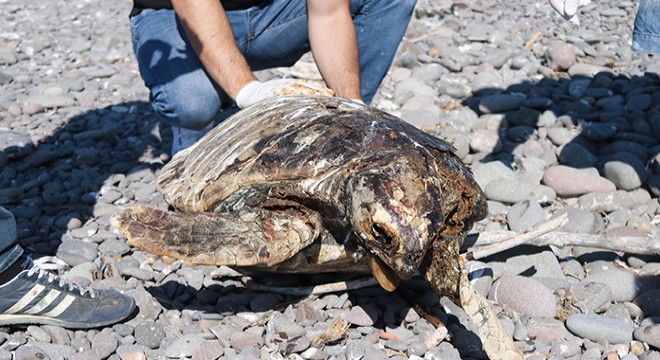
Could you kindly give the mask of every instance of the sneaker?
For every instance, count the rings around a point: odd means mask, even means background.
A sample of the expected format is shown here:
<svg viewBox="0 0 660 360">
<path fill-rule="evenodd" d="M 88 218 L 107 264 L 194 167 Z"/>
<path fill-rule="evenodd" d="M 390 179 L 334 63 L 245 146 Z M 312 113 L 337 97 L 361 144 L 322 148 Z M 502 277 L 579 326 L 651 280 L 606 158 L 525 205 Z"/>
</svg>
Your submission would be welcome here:
<svg viewBox="0 0 660 360">
<path fill-rule="evenodd" d="M 66 282 L 54 274 L 44 269 L 61 268 L 60 264 L 47 264 L 53 260 L 52 256 L 34 260 L 28 259 L 24 265 L 24 270 L 11 280 L 0 287 L 0 321 L 0 325 L 36 324 L 51 325 L 75 329 L 96 328 L 116 323 L 128 317 L 134 311 L 135 303 L 133 299 L 114 290 L 99 290 L 88 288 L 83 288 Z"/>
<path fill-rule="evenodd" d="M 213 128 L 213 123 L 211 123 L 204 128 L 200 130 L 194 130 L 186 128 L 172 126 L 173 137 L 172 150 L 171 155 L 173 156 L 180 151 L 185 149 L 191 146 L 201 139 L 205 135 Z"/>
</svg>

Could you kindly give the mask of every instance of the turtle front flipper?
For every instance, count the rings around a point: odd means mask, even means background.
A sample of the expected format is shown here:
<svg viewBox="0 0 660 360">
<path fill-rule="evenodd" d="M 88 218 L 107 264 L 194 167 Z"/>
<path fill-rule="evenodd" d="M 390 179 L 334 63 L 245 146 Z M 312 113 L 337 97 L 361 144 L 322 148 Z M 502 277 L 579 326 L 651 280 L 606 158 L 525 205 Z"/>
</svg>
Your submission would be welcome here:
<svg viewBox="0 0 660 360">
<path fill-rule="evenodd" d="M 207 265 L 252 266 L 256 265 L 271 266 L 288 259 L 313 242 L 321 234 L 321 225 L 320 216 L 314 211 L 289 208 L 280 210 L 256 209 L 247 208 L 231 213 L 193 212 L 185 213 L 164 211 L 136 204 L 113 216 L 112 222 L 126 237 L 130 244 L 146 252 L 190 261 L 196 264 Z"/>
<path fill-rule="evenodd" d="M 436 241 L 419 269 L 432 289 L 440 296 L 446 296 L 463 309 L 475 325 L 484 350 L 488 355 L 490 359 L 515 360 L 522 360 L 524 357 L 504 328 L 486 300 L 472 285 L 468 278 L 468 273 L 463 258 L 459 255 L 460 241 L 459 235 L 449 235 L 441 241 Z"/>
<path fill-rule="evenodd" d="M 457 235 L 447 235 L 440 241 L 435 241 L 432 245 L 426 257 L 420 266 L 420 271 L 429 285 L 440 297 L 446 296 L 456 304 L 460 306 L 459 283 L 460 285 L 460 271 L 459 256 L 460 244 Z"/>
<path fill-rule="evenodd" d="M 468 278 L 468 273 L 463 257 L 459 258 L 460 274 L 459 286 L 460 300 L 460 304 L 470 318 L 477 326 L 478 335 L 483 344 L 483 348 L 488 355 L 490 359 L 515 360 L 521 360 L 525 358 L 522 352 L 515 344 L 491 308 L 488 302 L 472 285 Z"/>
</svg>

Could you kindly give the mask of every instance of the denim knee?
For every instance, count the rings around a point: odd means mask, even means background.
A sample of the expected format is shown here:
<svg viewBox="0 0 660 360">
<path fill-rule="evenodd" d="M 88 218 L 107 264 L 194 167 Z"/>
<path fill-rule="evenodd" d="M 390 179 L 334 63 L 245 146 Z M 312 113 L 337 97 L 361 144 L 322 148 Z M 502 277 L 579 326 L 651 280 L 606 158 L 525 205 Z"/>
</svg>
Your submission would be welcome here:
<svg viewBox="0 0 660 360">
<path fill-rule="evenodd" d="M 415 5 L 416 7 L 417 0 L 391 0 L 390 2 L 394 4 L 397 8 L 399 8 L 402 14 L 409 14 L 413 12 Z"/>
<path fill-rule="evenodd" d="M 371 9 L 377 9 L 382 8 L 389 9 L 391 15 L 399 15 L 403 19 L 407 19 L 413 11 L 415 6 L 416 6 L 417 0 L 392 0 L 388 1 L 372 0 L 368 0 L 366 1 L 362 1 L 362 3 Z M 408 21 L 403 23 L 392 23 L 393 26 L 402 25 L 407 27 Z"/>
<path fill-rule="evenodd" d="M 171 125 L 197 130 L 202 129 L 212 122 L 217 117 L 221 110 L 222 104 L 221 95 L 212 87 L 210 89 L 202 83 L 192 81 L 184 87 L 175 88 L 172 83 L 159 89 L 152 89 L 152 106 L 162 117 L 165 121 Z"/>
</svg>

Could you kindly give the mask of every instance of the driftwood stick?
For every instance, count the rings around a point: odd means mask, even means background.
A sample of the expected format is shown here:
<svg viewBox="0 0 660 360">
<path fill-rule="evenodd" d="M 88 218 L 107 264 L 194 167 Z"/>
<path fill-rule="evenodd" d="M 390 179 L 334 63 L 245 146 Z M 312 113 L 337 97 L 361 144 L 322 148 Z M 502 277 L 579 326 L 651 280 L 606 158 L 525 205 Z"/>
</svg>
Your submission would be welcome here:
<svg viewBox="0 0 660 360">
<path fill-rule="evenodd" d="M 613 237 L 589 234 L 583 234 L 560 232 L 552 232 L 540 236 L 532 240 L 531 244 L 536 246 L 555 245 L 559 247 L 572 246 L 580 246 L 591 247 L 639 255 L 660 255 L 660 238 L 654 237 L 621 236 Z"/>
<path fill-rule="evenodd" d="M 565 213 L 557 217 L 548 221 L 535 226 L 523 233 L 499 242 L 477 247 L 473 246 L 471 251 L 466 254 L 466 258 L 471 259 L 469 260 L 482 258 L 510 249 L 516 246 L 530 242 L 533 239 L 557 229 L 564 225 L 568 222 L 568 215 Z"/>
<path fill-rule="evenodd" d="M 537 40 L 541 37 L 542 33 L 541 32 L 537 32 L 532 35 L 532 36 L 525 44 L 523 47 L 526 49 L 530 49 Z"/>
<path fill-rule="evenodd" d="M 656 237 L 622 236 L 611 237 L 605 235 L 585 234 L 554 231 L 552 222 L 558 218 L 540 225 L 522 234 L 508 231 L 487 232 L 469 235 L 465 242 L 470 246 L 466 255 L 471 259 L 479 259 L 511 248 L 521 244 L 540 246 L 554 245 L 559 247 L 574 246 L 583 246 L 639 255 L 660 255 L 660 238 Z"/>
<path fill-rule="evenodd" d="M 350 324 L 346 320 L 340 319 L 336 319 L 331 325 L 324 333 L 318 335 L 311 340 L 310 343 L 311 347 L 321 348 L 326 344 L 335 342 L 342 339 L 345 336 Z"/>
<path fill-rule="evenodd" d="M 307 287 L 284 287 L 263 285 L 253 281 L 244 282 L 247 289 L 258 291 L 263 291 L 288 295 L 301 296 L 316 295 L 337 292 L 352 290 L 358 289 L 371 286 L 378 285 L 378 282 L 372 277 L 354 280 L 338 282 Z"/>
</svg>

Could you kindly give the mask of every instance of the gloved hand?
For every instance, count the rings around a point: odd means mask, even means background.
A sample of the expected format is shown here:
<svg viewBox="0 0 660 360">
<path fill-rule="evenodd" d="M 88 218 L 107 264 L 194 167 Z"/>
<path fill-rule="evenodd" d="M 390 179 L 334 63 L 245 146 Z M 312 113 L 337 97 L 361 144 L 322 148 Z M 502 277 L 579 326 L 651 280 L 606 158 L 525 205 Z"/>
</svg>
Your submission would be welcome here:
<svg viewBox="0 0 660 360">
<path fill-rule="evenodd" d="M 589 4 L 592 0 L 549 0 L 552 7 L 563 17 L 567 20 L 574 24 L 579 25 L 579 20 L 576 15 L 578 8 Z"/>
<path fill-rule="evenodd" d="M 291 95 L 319 95 L 334 96 L 334 91 L 317 82 L 294 79 L 274 79 L 265 82 L 255 81 L 249 83 L 242 88 L 237 95 L 236 100 L 238 107 L 242 109 L 267 98 L 276 96 Z"/>
</svg>

